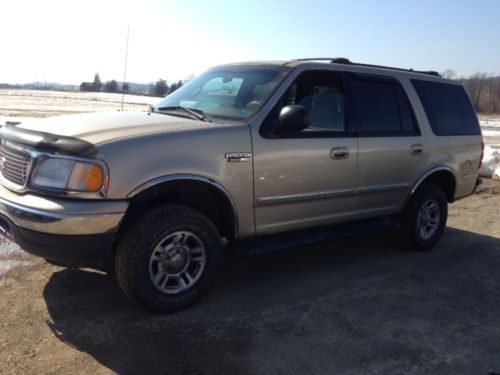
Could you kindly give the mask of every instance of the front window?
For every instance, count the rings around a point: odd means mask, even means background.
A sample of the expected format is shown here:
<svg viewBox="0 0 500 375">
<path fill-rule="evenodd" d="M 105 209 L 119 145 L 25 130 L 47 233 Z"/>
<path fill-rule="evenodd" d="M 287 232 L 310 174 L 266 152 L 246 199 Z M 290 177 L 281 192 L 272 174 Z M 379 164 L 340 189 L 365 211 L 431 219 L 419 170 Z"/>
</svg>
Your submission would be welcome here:
<svg viewBox="0 0 500 375">
<path fill-rule="evenodd" d="M 289 68 L 280 66 L 261 68 L 245 66 L 234 66 L 213 69 L 191 81 L 168 96 L 154 107 L 155 112 L 171 111 L 181 107 L 190 109 L 204 115 L 209 119 L 245 120 L 258 110 L 265 102 L 283 78 Z"/>
</svg>

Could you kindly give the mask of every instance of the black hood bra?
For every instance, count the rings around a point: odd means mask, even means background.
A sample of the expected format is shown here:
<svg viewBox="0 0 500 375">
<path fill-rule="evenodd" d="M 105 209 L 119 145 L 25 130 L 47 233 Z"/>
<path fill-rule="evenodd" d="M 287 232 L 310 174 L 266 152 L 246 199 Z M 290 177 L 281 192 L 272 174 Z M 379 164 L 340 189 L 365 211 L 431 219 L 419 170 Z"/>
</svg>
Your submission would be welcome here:
<svg viewBox="0 0 500 375">
<path fill-rule="evenodd" d="M 28 146 L 42 152 L 56 152 L 66 154 L 86 156 L 91 156 L 97 153 L 96 147 L 92 143 L 74 137 L 64 136 L 38 131 L 25 129 L 10 125 L 5 125 L 0 130 L 0 139 L 17 144 Z"/>
</svg>

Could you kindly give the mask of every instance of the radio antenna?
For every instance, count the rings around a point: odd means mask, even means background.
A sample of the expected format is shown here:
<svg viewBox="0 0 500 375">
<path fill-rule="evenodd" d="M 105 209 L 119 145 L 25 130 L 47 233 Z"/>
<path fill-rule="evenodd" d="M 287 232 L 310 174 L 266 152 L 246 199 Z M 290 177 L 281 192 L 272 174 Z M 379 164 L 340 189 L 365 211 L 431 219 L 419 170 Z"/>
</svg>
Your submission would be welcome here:
<svg viewBox="0 0 500 375">
<path fill-rule="evenodd" d="M 126 82 L 127 63 L 128 57 L 128 49 L 129 39 L 130 25 L 129 27 L 128 25 L 127 30 L 126 47 L 125 54 L 124 73 L 122 85 L 122 103 L 121 109 L 123 113 L 124 110 L 124 99 L 125 93 L 124 86 Z"/>
</svg>

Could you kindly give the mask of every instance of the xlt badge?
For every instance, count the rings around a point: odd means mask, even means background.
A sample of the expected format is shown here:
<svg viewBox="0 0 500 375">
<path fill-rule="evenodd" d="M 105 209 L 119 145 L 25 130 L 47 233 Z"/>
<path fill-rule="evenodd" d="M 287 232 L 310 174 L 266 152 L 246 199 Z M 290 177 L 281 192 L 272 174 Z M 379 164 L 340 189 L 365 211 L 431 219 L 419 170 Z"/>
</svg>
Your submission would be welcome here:
<svg viewBox="0 0 500 375">
<path fill-rule="evenodd" d="M 225 158 L 226 158 L 228 162 L 245 162 L 251 159 L 252 157 L 252 153 L 246 152 L 229 152 L 225 154 Z"/>
</svg>

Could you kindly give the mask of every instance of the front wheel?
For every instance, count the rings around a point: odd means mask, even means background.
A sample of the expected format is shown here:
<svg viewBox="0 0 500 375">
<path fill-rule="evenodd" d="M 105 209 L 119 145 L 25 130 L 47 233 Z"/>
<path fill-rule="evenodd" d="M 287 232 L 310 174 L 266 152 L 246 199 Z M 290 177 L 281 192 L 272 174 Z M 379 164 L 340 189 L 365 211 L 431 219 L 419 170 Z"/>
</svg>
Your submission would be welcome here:
<svg viewBox="0 0 500 375">
<path fill-rule="evenodd" d="M 401 217 L 402 224 L 401 233 L 404 243 L 415 250 L 427 250 L 433 247 L 440 239 L 446 225 L 448 211 L 447 208 L 447 200 L 445 194 L 439 187 L 432 185 L 422 185 L 411 198 Z"/>
<path fill-rule="evenodd" d="M 159 312 L 170 312 L 183 309 L 198 301 L 208 290 L 214 280 L 217 263 L 222 244 L 218 231 L 210 220 L 203 214 L 188 207 L 177 205 L 167 205 L 149 211 L 139 217 L 126 229 L 127 233 L 118 245 L 115 261 L 115 268 L 118 284 L 129 298 Z"/>
</svg>

